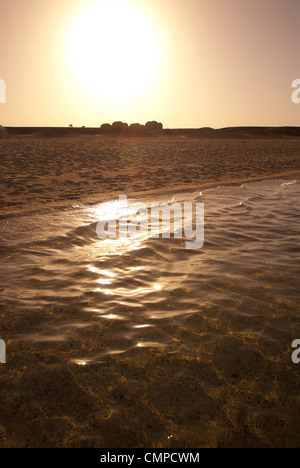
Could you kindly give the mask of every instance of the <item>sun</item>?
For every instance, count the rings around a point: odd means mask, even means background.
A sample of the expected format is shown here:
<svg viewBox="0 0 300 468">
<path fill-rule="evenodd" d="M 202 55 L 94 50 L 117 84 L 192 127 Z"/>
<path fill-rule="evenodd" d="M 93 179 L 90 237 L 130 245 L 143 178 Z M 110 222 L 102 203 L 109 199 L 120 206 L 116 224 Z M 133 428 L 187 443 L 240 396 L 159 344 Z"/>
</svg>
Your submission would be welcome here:
<svg viewBox="0 0 300 468">
<path fill-rule="evenodd" d="M 67 36 L 67 60 L 73 76 L 79 85 L 82 92 L 89 95 L 92 99 L 108 104 L 129 104 L 139 99 L 149 92 L 158 79 L 162 63 L 162 44 L 158 29 L 151 17 L 134 2 L 129 0 L 99 0 L 91 3 L 83 8 L 72 21 Z"/>
</svg>

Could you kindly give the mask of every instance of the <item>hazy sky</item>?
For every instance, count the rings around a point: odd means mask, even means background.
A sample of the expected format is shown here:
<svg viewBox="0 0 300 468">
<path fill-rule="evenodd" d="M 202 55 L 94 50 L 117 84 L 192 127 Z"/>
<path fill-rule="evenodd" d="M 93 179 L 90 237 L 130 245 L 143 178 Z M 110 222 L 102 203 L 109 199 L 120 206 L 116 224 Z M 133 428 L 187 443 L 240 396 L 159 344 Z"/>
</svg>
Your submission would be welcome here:
<svg viewBox="0 0 300 468">
<path fill-rule="evenodd" d="M 247 125 L 300 125 L 300 104 L 292 104 L 292 81 L 300 77 L 300 0 L 0 0 L 0 79 L 6 82 L 6 104 L 0 104 L 0 124 L 8 126 L 66 126 L 71 123 L 75 126 L 99 126 L 103 123 L 118 120 L 130 123 L 157 120 L 163 122 L 164 127 L 217 127 Z"/>
</svg>

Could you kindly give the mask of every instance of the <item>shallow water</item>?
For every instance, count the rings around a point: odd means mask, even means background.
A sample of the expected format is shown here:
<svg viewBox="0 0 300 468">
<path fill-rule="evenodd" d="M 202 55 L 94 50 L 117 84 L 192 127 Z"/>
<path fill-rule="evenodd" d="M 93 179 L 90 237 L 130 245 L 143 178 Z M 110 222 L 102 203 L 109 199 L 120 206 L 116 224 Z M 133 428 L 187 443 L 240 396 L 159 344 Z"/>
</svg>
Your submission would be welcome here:
<svg viewBox="0 0 300 468">
<path fill-rule="evenodd" d="M 143 350 L 157 357 L 168 357 L 167 361 L 159 361 L 152 370 L 155 375 L 155 388 L 151 388 L 153 376 L 149 379 L 151 405 L 167 420 L 167 413 L 174 424 L 157 443 L 168 445 L 172 437 L 187 444 L 221 445 L 222 436 L 228 446 L 236 439 L 225 435 L 225 425 L 233 424 L 229 433 L 243 431 L 246 435 L 240 445 L 281 445 L 296 445 L 300 439 L 294 421 L 300 407 L 295 388 L 288 391 L 291 377 L 298 369 L 291 361 L 291 342 L 300 337 L 299 316 L 299 262 L 300 184 L 293 181 L 278 180 L 250 183 L 232 187 L 220 187 L 190 194 L 170 194 L 163 202 L 204 202 L 205 216 L 205 241 L 202 249 L 186 250 L 184 239 L 170 239 L 152 238 L 144 232 L 132 239 L 100 240 L 96 233 L 97 221 L 112 218 L 115 210 L 122 214 L 122 205 L 117 201 L 91 206 L 77 205 L 68 210 L 46 212 L 28 216 L 0 220 L 1 285 L 0 302 L 2 313 L 13 324 L 20 313 L 33 319 L 24 326 L 15 327 L 10 340 L 33 343 L 71 343 L 72 351 L 63 357 L 72 366 L 102 365 L 119 356 L 125 359 L 141 359 L 137 353 Z M 181 378 L 190 383 L 190 379 L 202 386 L 192 396 L 177 385 Z M 203 399 L 208 398 L 217 405 L 212 412 L 207 402 L 200 416 L 193 400 L 197 394 Z M 129 200 L 129 212 L 133 215 L 142 202 L 155 204 L 163 200 Z M 197 417 L 203 421 L 206 436 L 201 442 L 195 431 Z M 163 402 L 161 396 L 177 390 L 177 403 Z M 178 421 L 171 411 L 186 407 Z M 272 426 L 283 420 L 282 429 L 274 435 Z M 135 385 L 145 385 L 145 377 L 136 377 Z M 226 423 L 211 413 L 226 413 Z M 48 314 L 43 322 L 39 321 L 39 313 Z M 114 368 L 119 380 L 123 377 L 120 369 Z M 81 347 L 74 349 L 74 341 L 80 341 Z M 262 401 L 253 403 L 259 394 Z M 113 413 L 115 405 L 107 403 Z"/>
</svg>

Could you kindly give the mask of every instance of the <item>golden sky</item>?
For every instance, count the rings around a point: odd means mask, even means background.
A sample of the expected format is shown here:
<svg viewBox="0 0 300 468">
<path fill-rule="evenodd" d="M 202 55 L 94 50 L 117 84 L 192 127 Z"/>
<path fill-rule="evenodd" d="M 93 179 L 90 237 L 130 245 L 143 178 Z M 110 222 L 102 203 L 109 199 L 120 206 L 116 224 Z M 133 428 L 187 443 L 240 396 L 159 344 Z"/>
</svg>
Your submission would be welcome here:
<svg viewBox="0 0 300 468">
<path fill-rule="evenodd" d="M 196 128 L 206 126 L 217 127 L 251 125 L 300 125 L 300 105 L 292 102 L 292 81 L 300 77 L 300 0 L 0 0 L 0 79 L 6 83 L 6 103 L 0 103 L 0 124 L 10 126 L 88 126 L 97 127 L 104 123 L 119 120 L 129 123 L 153 120 L 161 121 L 165 128 L 191 127 Z"/>
</svg>

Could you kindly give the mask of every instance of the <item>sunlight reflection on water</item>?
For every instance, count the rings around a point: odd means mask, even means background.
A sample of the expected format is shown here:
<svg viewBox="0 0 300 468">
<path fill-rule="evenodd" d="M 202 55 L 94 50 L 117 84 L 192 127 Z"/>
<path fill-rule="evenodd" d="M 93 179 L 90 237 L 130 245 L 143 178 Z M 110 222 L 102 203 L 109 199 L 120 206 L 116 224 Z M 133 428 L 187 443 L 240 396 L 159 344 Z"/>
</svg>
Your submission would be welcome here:
<svg viewBox="0 0 300 468">
<path fill-rule="evenodd" d="M 226 334 L 234 327 L 233 316 L 246 325 L 247 317 L 254 317 L 259 309 L 272 310 L 275 315 L 279 304 L 297 304 L 295 240 L 299 218 L 296 201 L 299 194 L 299 184 L 284 181 L 268 181 L 233 187 L 223 187 L 195 193 L 189 197 L 205 203 L 206 219 L 206 239 L 203 249 L 188 252 L 181 239 L 155 239 L 144 232 L 134 238 L 101 240 L 96 235 L 96 224 L 100 216 L 122 216 L 122 203 L 114 201 L 92 206 L 84 206 L 72 211 L 65 211 L 1 221 L 3 227 L 1 242 L 6 248 L 1 277 L 3 288 L 0 298 L 0 304 L 8 303 L 19 309 L 41 310 L 58 307 L 63 308 L 62 316 L 68 318 L 68 330 L 50 324 L 36 332 L 35 339 L 49 341 L 57 339 L 68 340 L 81 334 L 76 318 L 72 324 L 72 307 L 80 314 L 80 321 L 94 328 L 96 323 L 108 325 L 105 355 L 137 348 L 167 348 L 171 351 L 187 346 L 191 350 L 195 338 L 206 336 L 209 330 L 221 327 L 225 316 L 228 322 Z M 79 362 L 88 363 L 100 359 L 97 351 L 94 357 L 78 356 Z M 135 214 L 139 205 L 137 201 L 128 201 L 130 217 Z M 198 324 L 190 327 L 185 324 L 193 317 Z M 114 333 L 110 332 L 110 324 L 115 324 Z M 24 336 L 33 337 L 32 333 L 24 332 Z M 19 231 L 15 229 L 18 221 L 21 227 Z M 183 195 L 176 200 L 185 201 Z M 171 328 L 168 333 L 166 321 Z M 30 224 L 29 234 L 25 229 Z"/>
</svg>

